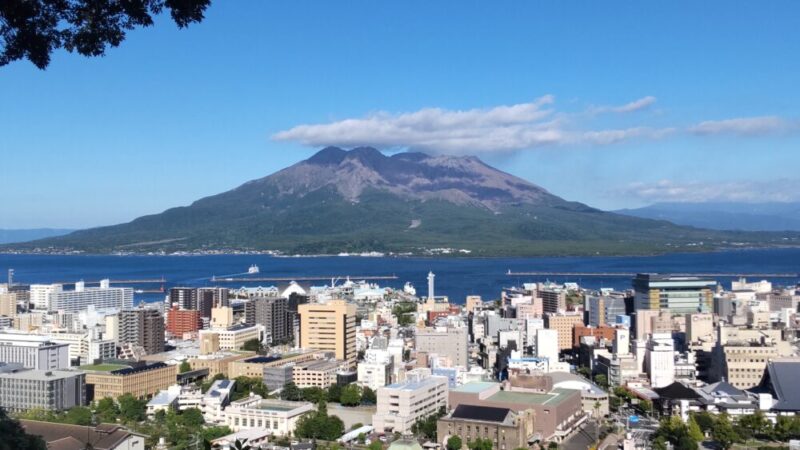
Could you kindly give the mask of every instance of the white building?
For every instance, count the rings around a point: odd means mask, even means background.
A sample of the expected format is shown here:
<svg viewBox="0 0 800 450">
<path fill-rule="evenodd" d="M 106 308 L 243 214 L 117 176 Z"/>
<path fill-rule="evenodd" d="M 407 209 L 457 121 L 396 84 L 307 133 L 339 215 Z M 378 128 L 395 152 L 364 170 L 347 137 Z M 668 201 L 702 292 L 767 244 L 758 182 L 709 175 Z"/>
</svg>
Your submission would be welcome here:
<svg viewBox="0 0 800 450">
<path fill-rule="evenodd" d="M 223 424 L 226 420 L 224 409 L 230 402 L 231 393 L 235 384 L 235 380 L 217 380 L 211 386 L 207 392 L 203 396 L 201 403 L 201 409 L 206 423 L 215 424 Z"/>
<path fill-rule="evenodd" d="M 133 307 L 133 288 L 111 287 L 108 280 L 102 280 L 99 287 L 93 287 L 87 288 L 83 282 L 76 282 L 74 290 L 64 290 L 62 285 L 58 284 L 42 285 L 31 285 L 31 299 L 34 309 L 52 311 L 79 312 L 87 309 L 90 305 L 97 309 L 124 309 Z"/>
<path fill-rule="evenodd" d="M 50 335 L 50 340 L 55 343 L 66 344 L 69 346 L 69 357 L 70 361 L 75 361 L 80 365 L 92 364 L 95 360 L 112 359 L 116 357 L 116 343 L 112 340 L 104 340 L 92 339 L 89 333 L 84 332 L 82 333 L 54 333 Z"/>
<path fill-rule="evenodd" d="M 654 333 L 647 343 L 646 352 L 646 364 L 651 386 L 653 388 L 658 388 L 667 386 L 671 384 L 675 381 L 675 366 L 674 343 L 673 339 L 670 333 Z"/>
<path fill-rule="evenodd" d="M 535 356 L 542 358 L 546 358 L 552 362 L 559 362 L 559 348 L 558 331 L 554 329 L 536 329 L 535 348 Z"/>
<path fill-rule="evenodd" d="M 49 370 L 56 370 L 69 368 L 69 346 L 65 344 L 59 344 L 51 341 L 48 337 L 19 333 L 0 333 L 0 362 L 17 363 L 28 369 Z"/>
<path fill-rule="evenodd" d="M 544 318 L 527 318 L 526 321 L 526 341 L 525 345 L 531 347 L 535 348 L 536 344 L 536 334 L 537 330 L 544 329 Z"/>
<path fill-rule="evenodd" d="M 275 435 L 284 436 L 294 432 L 296 424 L 301 416 L 314 410 L 312 403 L 306 402 L 290 402 L 281 400 L 263 399 L 256 394 L 251 396 L 231 403 L 224 411 L 226 425 L 236 432 L 248 429 L 266 429 Z"/>
<path fill-rule="evenodd" d="M 357 385 L 364 387 L 368 387 L 374 390 L 391 383 L 393 370 L 393 356 L 386 350 L 374 349 L 370 349 L 365 352 L 364 361 L 360 362 L 357 367 Z"/>
<path fill-rule="evenodd" d="M 408 433 L 416 422 L 433 414 L 448 405 L 448 378 L 440 376 L 432 376 L 430 370 L 422 368 L 409 371 L 406 375 L 406 381 L 379 388 L 377 392 L 377 409 L 373 417 L 373 427 L 379 432 L 393 432 Z"/>
</svg>

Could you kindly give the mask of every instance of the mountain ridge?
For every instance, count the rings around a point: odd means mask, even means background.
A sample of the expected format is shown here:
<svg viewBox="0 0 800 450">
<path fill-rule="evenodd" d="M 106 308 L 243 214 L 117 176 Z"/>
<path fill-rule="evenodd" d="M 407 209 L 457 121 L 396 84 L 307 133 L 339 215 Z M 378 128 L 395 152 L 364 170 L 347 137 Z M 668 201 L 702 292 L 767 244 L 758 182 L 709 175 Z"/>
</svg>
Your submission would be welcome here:
<svg viewBox="0 0 800 450">
<path fill-rule="evenodd" d="M 271 250 L 294 254 L 334 254 L 342 252 L 376 251 L 399 254 L 429 254 L 436 249 L 457 249 L 474 256 L 636 254 L 723 248 L 734 246 L 786 245 L 798 236 L 776 235 L 712 231 L 678 226 L 666 221 L 636 218 L 607 212 L 558 197 L 540 186 L 487 165 L 477 157 L 400 153 L 388 156 L 371 147 L 358 147 L 349 151 L 336 147 L 326 147 L 307 159 L 262 178 L 251 180 L 231 190 L 122 224 L 78 231 L 65 236 L 35 241 L 14 247 L 22 250 L 57 249 L 104 253 L 119 252 L 238 250 Z"/>
</svg>

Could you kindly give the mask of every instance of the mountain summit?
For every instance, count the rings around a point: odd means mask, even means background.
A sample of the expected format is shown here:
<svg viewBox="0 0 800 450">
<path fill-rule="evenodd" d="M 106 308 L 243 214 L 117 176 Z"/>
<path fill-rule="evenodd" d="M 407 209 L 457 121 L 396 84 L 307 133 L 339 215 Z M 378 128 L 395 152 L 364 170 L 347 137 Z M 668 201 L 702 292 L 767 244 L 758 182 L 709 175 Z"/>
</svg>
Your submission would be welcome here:
<svg viewBox="0 0 800 450">
<path fill-rule="evenodd" d="M 232 190 L 199 200 L 186 207 L 173 208 L 158 214 L 145 216 L 125 224 L 78 231 L 65 236 L 34 241 L 16 248 L 49 248 L 103 252 L 115 251 L 276 250 L 288 253 L 311 254 L 370 251 L 427 254 L 445 249 L 476 255 L 634 254 L 743 245 L 785 244 L 784 236 L 712 231 L 677 226 L 669 222 L 631 217 L 601 211 L 580 203 L 567 201 L 532 183 L 490 167 L 478 158 L 404 153 L 388 156 L 370 146 L 348 150 L 328 146 L 308 159 L 260 179 L 250 181 Z"/>
</svg>

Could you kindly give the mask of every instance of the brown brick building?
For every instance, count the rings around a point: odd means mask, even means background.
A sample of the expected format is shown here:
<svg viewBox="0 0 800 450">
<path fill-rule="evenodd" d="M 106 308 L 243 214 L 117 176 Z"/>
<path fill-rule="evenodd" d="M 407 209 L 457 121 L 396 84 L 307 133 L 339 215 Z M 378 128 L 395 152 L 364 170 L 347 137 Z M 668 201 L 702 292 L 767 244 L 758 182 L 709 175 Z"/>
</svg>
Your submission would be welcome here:
<svg viewBox="0 0 800 450">
<path fill-rule="evenodd" d="M 167 313 L 167 324 L 166 329 L 172 336 L 181 337 L 186 333 L 193 333 L 202 328 L 202 321 L 201 312 L 197 310 L 184 310 L 174 306 Z"/>
</svg>

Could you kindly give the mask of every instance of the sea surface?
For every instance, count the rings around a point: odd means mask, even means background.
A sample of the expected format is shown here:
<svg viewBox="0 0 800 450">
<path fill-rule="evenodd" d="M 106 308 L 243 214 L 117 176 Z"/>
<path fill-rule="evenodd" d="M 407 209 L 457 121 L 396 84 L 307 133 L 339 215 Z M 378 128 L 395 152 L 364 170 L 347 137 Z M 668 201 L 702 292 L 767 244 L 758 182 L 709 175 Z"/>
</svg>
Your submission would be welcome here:
<svg viewBox="0 0 800 450">
<path fill-rule="evenodd" d="M 427 275 L 430 270 L 435 273 L 435 294 L 449 296 L 451 301 L 463 303 L 466 295 L 480 295 L 485 299 L 498 299 L 502 288 L 535 281 L 576 282 L 587 288 L 613 287 L 619 289 L 630 288 L 630 276 L 611 276 L 591 277 L 546 275 L 538 276 L 509 276 L 507 272 L 576 272 L 631 273 L 642 272 L 665 273 L 721 273 L 737 274 L 754 273 L 793 273 L 794 277 L 769 279 L 776 285 L 793 286 L 800 283 L 800 249 L 757 249 L 707 253 L 673 254 L 637 257 L 553 257 L 531 258 L 437 258 L 395 257 L 276 257 L 264 255 L 144 256 L 67 255 L 16 255 L 0 254 L 0 281 L 4 282 L 7 269 L 15 269 L 14 283 L 36 283 L 94 281 L 104 278 L 115 280 L 165 278 L 164 288 L 176 286 L 208 286 L 217 285 L 230 287 L 282 285 L 286 282 L 262 282 L 212 283 L 211 276 L 232 276 L 245 277 L 249 267 L 255 263 L 260 269 L 259 277 L 322 277 L 326 280 L 302 282 L 311 285 L 331 284 L 330 277 L 395 275 L 398 279 L 375 281 L 378 285 L 400 288 L 408 281 L 415 286 L 419 296 L 427 293 Z M 164 299 L 164 294 L 154 293 L 135 294 L 136 301 L 157 301 Z M 160 289 L 162 282 L 148 285 L 131 285 L 137 289 Z M 730 287 L 731 276 L 715 276 L 725 287 Z"/>
</svg>

